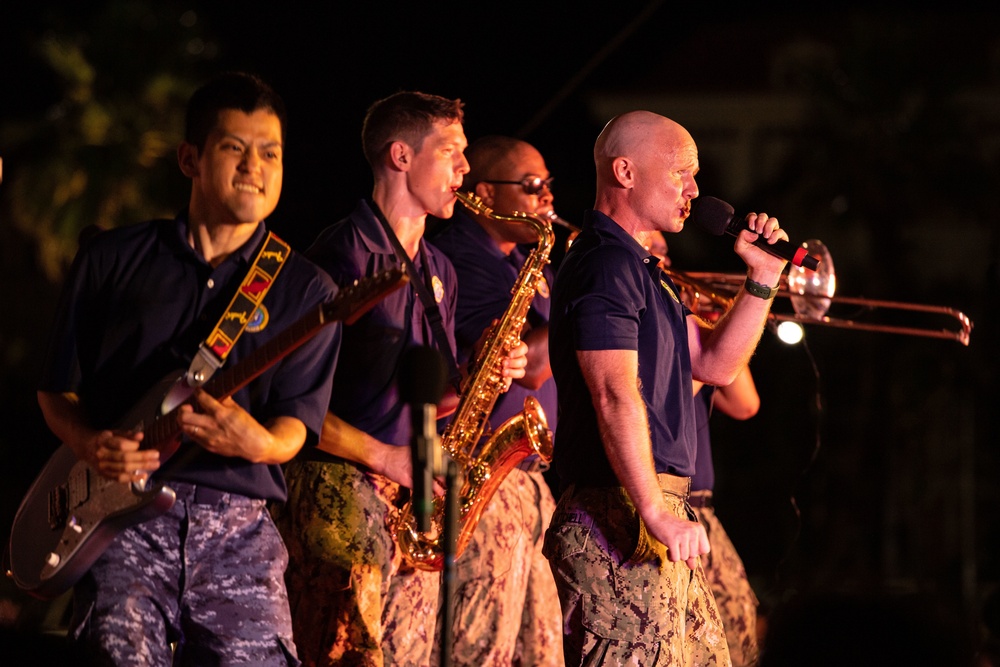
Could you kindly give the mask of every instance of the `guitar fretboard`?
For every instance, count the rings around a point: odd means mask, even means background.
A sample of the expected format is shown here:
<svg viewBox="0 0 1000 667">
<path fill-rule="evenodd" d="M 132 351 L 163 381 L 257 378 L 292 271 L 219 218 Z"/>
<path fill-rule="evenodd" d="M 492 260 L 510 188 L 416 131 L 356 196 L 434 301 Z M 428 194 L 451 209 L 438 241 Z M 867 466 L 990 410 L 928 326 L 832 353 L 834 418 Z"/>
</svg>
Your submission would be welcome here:
<svg viewBox="0 0 1000 667">
<path fill-rule="evenodd" d="M 340 290 L 331 301 L 320 305 L 248 355 L 233 367 L 216 373 L 201 387 L 216 400 L 228 398 L 243 388 L 273 365 L 309 340 L 326 324 L 340 320 L 351 323 L 388 294 L 407 282 L 407 278 L 401 269 L 394 268 L 360 280 L 349 286 Z M 144 425 L 145 445 L 158 448 L 165 457 L 171 455 L 179 444 L 180 429 L 176 417 L 179 406 L 169 412 L 155 417 L 153 423 Z"/>
</svg>

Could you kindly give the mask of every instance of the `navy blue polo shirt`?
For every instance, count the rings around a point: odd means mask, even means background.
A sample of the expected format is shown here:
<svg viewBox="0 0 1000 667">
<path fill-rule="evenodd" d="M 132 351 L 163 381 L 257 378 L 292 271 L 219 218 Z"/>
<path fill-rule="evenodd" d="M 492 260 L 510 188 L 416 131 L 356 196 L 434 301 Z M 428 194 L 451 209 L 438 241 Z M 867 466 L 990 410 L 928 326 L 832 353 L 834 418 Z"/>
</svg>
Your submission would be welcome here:
<svg viewBox="0 0 1000 667">
<path fill-rule="evenodd" d="M 511 291 L 530 251 L 537 246 L 517 246 L 508 257 L 501 252 L 486 231 L 464 210 L 457 207 L 449 223 L 430 243 L 441 249 L 452 261 L 458 278 L 458 298 L 455 333 L 461 362 L 468 358 L 474 345 L 494 319 L 501 317 L 512 301 Z M 514 382 L 506 393 L 500 394 L 490 417 L 490 426 L 495 429 L 508 419 L 522 411 L 525 398 L 532 395 L 538 399 L 546 415 L 549 427 L 554 433 L 556 425 L 557 411 L 555 381 L 550 377 L 537 391 L 532 391 Z M 550 290 L 553 274 L 550 266 L 546 266 L 527 315 L 527 325 L 534 327 L 546 325 L 549 319 L 551 295 Z"/>
<path fill-rule="evenodd" d="M 555 281 L 550 326 L 550 358 L 558 391 L 560 437 L 554 451 L 554 464 L 562 485 L 605 486 L 619 485 L 604 452 L 591 395 L 585 383 L 575 354 L 579 350 L 637 350 L 640 391 L 647 411 L 656 472 L 687 476 L 694 474 L 696 436 L 691 386 L 692 376 L 686 317 L 690 313 L 679 300 L 677 288 L 657 266 L 657 261 L 611 219 L 597 211 L 586 212 L 583 229 L 564 258 Z"/>
<path fill-rule="evenodd" d="M 218 322 L 249 269 L 267 232 L 263 222 L 245 245 L 214 269 L 188 245 L 186 213 L 173 220 L 159 220 L 102 232 L 79 250 L 64 288 L 48 356 L 40 377 L 39 390 L 77 393 L 91 423 L 98 427 L 133 427 L 131 412 L 148 400 L 158 404 L 163 392 L 152 388 L 160 381 L 186 371 L 198 348 Z M 262 424 L 280 415 L 301 419 L 308 429 L 307 443 L 317 441 L 325 415 L 342 326 L 332 323 L 232 397 Z M 292 251 L 257 312 L 216 374 L 224 373 L 337 293 L 333 280 L 305 258 Z M 284 500 L 287 492 L 280 466 L 251 463 L 245 459 L 217 456 L 186 441 L 172 457 L 162 462 L 156 478 L 178 480 L 257 498 Z M 156 408 L 138 412 L 156 416 Z"/>
<path fill-rule="evenodd" d="M 409 406 L 400 402 L 397 384 L 397 374 L 403 353 L 411 346 L 422 345 L 438 346 L 430 325 L 424 315 L 424 306 L 413 285 L 409 284 L 391 293 L 355 323 L 344 328 L 340 355 L 333 382 L 330 411 L 348 423 L 387 444 L 409 447 L 411 436 Z M 366 200 L 362 200 L 348 217 L 323 230 L 306 254 L 330 274 L 339 285 L 347 285 L 355 280 L 400 265 L 391 242 Z M 455 273 L 450 261 L 440 252 L 422 240 L 414 263 L 421 275 L 425 276 L 439 308 L 451 353 L 455 354 L 454 317 L 457 294 Z M 330 457 L 317 449 L 302 452 L 303 456 L 324 460 Z"/>
</svg>

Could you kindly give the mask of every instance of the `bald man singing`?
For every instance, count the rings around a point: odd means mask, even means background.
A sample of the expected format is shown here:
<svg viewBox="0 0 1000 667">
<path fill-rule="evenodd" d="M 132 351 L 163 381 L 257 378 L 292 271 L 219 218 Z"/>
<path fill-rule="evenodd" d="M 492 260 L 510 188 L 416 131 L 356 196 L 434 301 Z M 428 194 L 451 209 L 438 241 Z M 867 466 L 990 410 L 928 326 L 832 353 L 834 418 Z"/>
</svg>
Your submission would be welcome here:
<svg viewBox="0 0 1000 667">
<path fill-rule="evenodd" d="M 553 459 L 563 489 L 543 547 L 556 579 L 564 621 L 564 651 L 567 665 L 730 665 L 724 629 L 698 557 L 709 552 L 708 538 L 687 503 L 697 444 L 691 380 L 722 386 L 731 383 L 750 358 L 760 338 L 785 261 L 751 244 L 761 235 L 771 243 L 788 238 L 775 219 L 761 212 L 747 215 L 748 228 L 736 238 L 734 249 L 747 265 L 747 279 L 728 312 L 706 333 L 699 330 L 706 325 L 681 303 L 677 288 L 642 244 L 650 232 L 681 233 L 697 193 L 698 151 L 691 134 L 671 119 L 646 111 L 633 111 L 612 119 L 594 144 L 597 188 L 595 207 L 585 215 L 583 229 L 562 262 L 553 290 L 549 350 L 558 395 L 560 435 Z"/>
</svg>

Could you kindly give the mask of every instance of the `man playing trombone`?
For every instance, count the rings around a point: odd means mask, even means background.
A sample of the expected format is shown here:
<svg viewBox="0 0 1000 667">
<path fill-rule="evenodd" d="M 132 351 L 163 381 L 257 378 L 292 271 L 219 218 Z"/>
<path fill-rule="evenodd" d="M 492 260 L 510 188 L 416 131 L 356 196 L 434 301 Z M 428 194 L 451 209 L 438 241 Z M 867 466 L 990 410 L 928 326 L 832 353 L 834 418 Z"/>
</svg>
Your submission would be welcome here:
<svg viewBox="0 0 1000 667">
<path fill-rule="evenodd" d="M 713 498 L 715 476 L 710 427 L 710 417 L 717 410 L 735 420 L 746 420 L 756 415 L 760 407 L 760 398 L 748 364 L 731 384 L 718 387 L 694 380 L 693 388 L 697 435 L 696 471 L 692 478 L 688 503 L 697 519 L 705 528 L 709 539 L 710 551 L 701 561 L 722 619 L 733 667 L 747 667 L 758 663 L 757 619 L 758 599 L 750 584 L 743 562 L 715 512 Z M 681 288 L 683 302 L 696 314 L 710 322 L 716 321 L 721 314 L 713 301 L 696 289 L 689 289 L 684 283 L 685 274 L 671 269 L 667 243 L 662 231 L 650 232 L 643 244 L 646 249 L 660 260 L 660 265 Z"/>
</svg>

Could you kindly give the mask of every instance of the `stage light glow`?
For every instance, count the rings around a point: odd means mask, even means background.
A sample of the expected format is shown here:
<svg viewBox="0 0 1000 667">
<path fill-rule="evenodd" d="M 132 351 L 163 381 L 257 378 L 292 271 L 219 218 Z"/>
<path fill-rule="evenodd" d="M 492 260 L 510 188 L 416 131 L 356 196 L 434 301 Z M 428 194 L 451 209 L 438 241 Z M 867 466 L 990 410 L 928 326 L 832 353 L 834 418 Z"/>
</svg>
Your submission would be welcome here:
<svg viewBox="0 0 1000 667">
<path fill-rule="evenodd" d="M 804 336 L 804 331 L 802 325 L 796 322 L 790 321 L 782 321 L 777 328 L 777 336 L 783 342 L 789 345 L 799 344 Z"/>
</svg>

